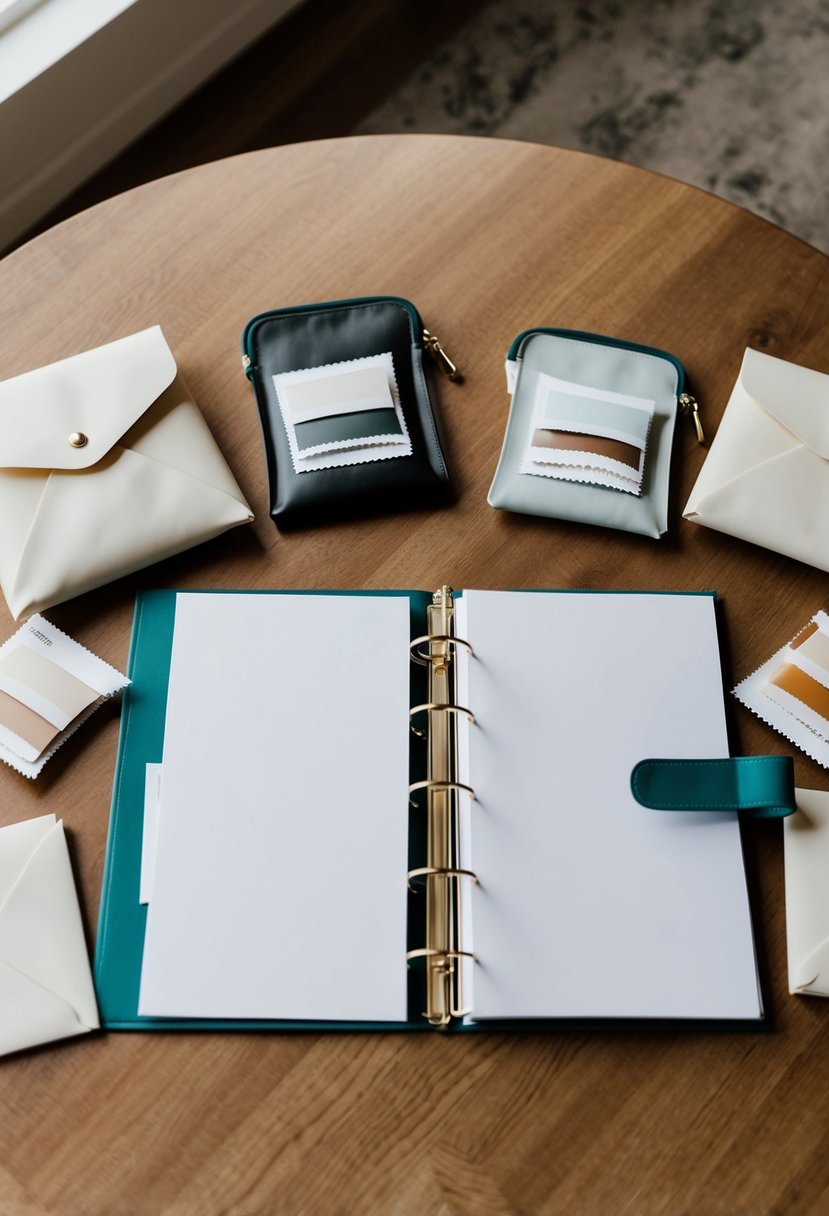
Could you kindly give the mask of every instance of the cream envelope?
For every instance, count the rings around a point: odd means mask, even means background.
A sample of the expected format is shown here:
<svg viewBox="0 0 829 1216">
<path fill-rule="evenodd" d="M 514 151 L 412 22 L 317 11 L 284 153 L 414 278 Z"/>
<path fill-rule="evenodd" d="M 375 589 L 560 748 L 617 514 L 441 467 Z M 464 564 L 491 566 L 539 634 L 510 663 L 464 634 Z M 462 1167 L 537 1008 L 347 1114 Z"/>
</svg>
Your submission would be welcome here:
<svg viewBox="0 0 829 1216">
<path fill-rule="evenodd" d="M 829 793 L 815 790 L 796 789 L 797 813 L 784 820 L 785 887 L 789 992 L 800 993 L 829 996 Z"/>
<path fill-rule="evenodd" d="M 179 552 L 254 517 L 184 381 L 158 326 L 0 383 L 0 585 L 16 620 Z"/>
<path fill-rule="evenodd" d="M 746 349 L 742 366 L 716 435 L 684 511 L 685 518 L 750 541 L 829 571 L 829 441 L 829 376 L 753 350 Z"/>
<path fill-rule="evenodd" d="M 0 1054 L 91 1031 L 100 1025 L 79 907 L 62 823 L 51 814 L 0 829 Z"/>
</svg>

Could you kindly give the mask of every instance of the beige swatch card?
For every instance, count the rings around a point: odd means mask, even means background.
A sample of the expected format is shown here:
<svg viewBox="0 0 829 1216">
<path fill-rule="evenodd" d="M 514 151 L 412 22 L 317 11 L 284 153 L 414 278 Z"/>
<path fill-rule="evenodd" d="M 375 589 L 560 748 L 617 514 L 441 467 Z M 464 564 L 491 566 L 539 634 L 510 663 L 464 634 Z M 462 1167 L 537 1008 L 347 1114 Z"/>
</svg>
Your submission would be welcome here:
<svg viewBox="0 0 829 1216">
<path fill-rule="evenodd" d="M 0 758 L 27 777 L 36 777 L 52 754 L 102 702 L 129 684 L 127 678 L 38 615 L 34 615 L 0 649 Z"/>
</svg>

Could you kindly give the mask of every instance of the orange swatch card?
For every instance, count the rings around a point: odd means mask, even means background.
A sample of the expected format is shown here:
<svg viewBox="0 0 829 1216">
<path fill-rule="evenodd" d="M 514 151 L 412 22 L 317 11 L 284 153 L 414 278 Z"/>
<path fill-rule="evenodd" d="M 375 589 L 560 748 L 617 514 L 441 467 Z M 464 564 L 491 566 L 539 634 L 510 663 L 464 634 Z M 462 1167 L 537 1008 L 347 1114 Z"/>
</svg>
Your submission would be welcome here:
<svg viewBox="0 0 829 1216">
<path fill-rule="evenodd" d="M 740 701 L 812 758 L 825 767 L 829 767 L 829 615 L 820 609 L 794 637 L 755 672 L 736 686 L 734 693 Z"/>
</svg>

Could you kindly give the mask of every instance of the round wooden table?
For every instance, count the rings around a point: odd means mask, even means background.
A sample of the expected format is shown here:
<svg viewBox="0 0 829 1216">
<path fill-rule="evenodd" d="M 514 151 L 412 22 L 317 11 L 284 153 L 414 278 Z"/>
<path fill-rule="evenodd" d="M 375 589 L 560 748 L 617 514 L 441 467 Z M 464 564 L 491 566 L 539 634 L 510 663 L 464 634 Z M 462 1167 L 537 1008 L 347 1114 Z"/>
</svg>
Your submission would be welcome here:
<svg viewBox="0 0 829 1216">
<path fill-rule="evenodd" d="M 0 375 L 3 379 L 159 322 L 254 511 L 256 524 L 48 612 L 50 619 L 115 665 L 125 666 L 134 593 L 142 587 L 512 587 L 714 589 L 724 598 L 726 680 L 734 682 L 758 666 L 827 600 L 829 575 L 681 520 L 680 513 L 704 457 L 687 422 L 678 425 L 669 534 L 660 541 L 493 511 L 485 502 L 508 413 L 502 362 L 514 334 L 531 325 L 554 325 L 612 335 L 671 351 L 684 363 L 708 433 L 713 435 L 747 345 L 829 373 L 829 260 L 763 220 L 700 191 L 625 165 L 542 146 L 472 138 L 383 136 L 326 141 L 259 152 L 182 173 L 119 196 L 42 235 L 0 263 Z M 521 1036 L 110 1034 L 75 1040 L 0 1061 L 0 1211 L 9 1216 L 161 1214 L 516 1212 L 722 1216 L 825 1212 L 829 1196 L 829 1003 L 787 996 L 781 827 L 759 821 L 744 833 L 771 1033 L 570 1033 Z M 268 518 L 264 463 L 252 393 L 241 371 L 239 337 L 246 319 L 268 308 L 371 294 L 408 296 L 466 375 L 462 386 L 433 378 L 459 498 L 453 508 L 280 535 Z M 35 784 L 0 766 L 0 825 L 52 811 L 65 819 L 90 938 L 94 938 L 118 727 L 116 707 L 102 710 L 55 757 Z M 729 705 L 735 753 L 783 752 L 786 743 L 733 701 Z M 827 773 L 797 753 L 797 783 L 827 789 Z M 0 639 L 14 628 L 3 605 Z"/>
</svg>

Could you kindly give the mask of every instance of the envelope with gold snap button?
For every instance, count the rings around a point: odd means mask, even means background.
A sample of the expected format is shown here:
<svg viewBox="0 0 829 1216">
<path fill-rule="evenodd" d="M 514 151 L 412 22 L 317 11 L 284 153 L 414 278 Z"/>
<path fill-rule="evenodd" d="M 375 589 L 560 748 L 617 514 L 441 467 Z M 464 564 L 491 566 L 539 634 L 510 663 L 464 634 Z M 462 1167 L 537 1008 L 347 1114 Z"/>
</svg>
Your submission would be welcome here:
<svg viewBox="0 0 829 1216">
<path fill-rule="evenodd" d="M 100 1025 L 77 896 L 62 822 L 51 814 L 0 829 L 0 1055 L 89 1031 Z"/>
<path fill-rule="evenodd" d="M 829 571 L 829 430 L 829 375 L 747 348 L 739 374 L 716 435 L 684 511 L 685 518 L 744 539 Z"/>
<path fill-rule="evenodd" d="M 253 515 L 183 379 L 160 327 L 156 326 L 0 383 L 0 586 L 16 620 L 203 542 L 234 526 L 253 520 Z"/>
</svg>

